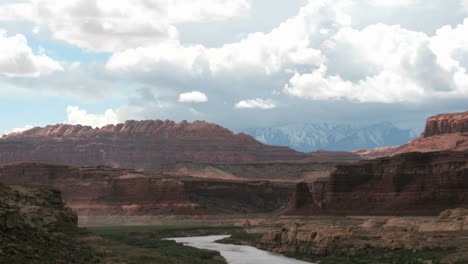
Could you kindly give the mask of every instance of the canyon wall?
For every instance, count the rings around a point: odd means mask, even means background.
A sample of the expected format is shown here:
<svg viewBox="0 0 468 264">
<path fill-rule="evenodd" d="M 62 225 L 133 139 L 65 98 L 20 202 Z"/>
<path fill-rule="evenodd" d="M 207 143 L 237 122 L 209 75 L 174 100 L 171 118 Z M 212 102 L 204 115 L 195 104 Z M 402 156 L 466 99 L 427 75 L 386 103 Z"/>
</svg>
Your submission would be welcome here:
<svg viewBox="0 0 468 264">
<path fill-rule="evenodd" d="M 54 186 L 62 191 L 65 202 L 80 215 L 162 215 L 185 214 L 200 214 L 276 212 L 286 205 L 294 189 L 294 184 L 287 182 L 277 182 L 273 183 L 262 181 L 230 180 L 198 178 L 187 176 L 176 176 L 158 173 L 145 173 L 140 171 L 128 169 L 119 169 L 102 166 L 72 166 L 48 162 L 18 162 L 0 165 L 0 182 L 14 184 L 33 184 Z"/>
<path fill-rule="evenodd" d="M 318 181 L 310 184 L 298 184 L 295 196 L 290 205 L 288 214 L 346 214 L 369 215 L 435 215 L 444 210 L 457 207 L 463 207 L 468 208 L 468 152 L 459 152 L 447 151 L 445 152 L 415 153 L 407 153 L 385 158 L 358 162 L 354 164 L 339 165 L 326 183 Z"/>
<path fill-rule="evenodd" d="M 199 177 L 205 177 L 227 179 L 254 179 L 277 180 L 313 180 L 328 177 L 330 173 L 339 162 L 308 162 L 300 163 L 286 162 L 264 163 L 221 164 L 191 163 L 173 163 L 163 164 L 150 171 L 180 176 L 189 175 Z"/>
</svg>

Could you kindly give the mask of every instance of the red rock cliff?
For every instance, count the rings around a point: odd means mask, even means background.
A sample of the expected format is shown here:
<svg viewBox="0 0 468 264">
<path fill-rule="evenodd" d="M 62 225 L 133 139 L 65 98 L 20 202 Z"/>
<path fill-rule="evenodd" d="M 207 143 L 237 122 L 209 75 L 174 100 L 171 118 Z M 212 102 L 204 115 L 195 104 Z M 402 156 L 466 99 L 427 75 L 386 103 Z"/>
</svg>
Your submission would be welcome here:
<svg viewBox="0 0 468 264">
<path fill-rule="evenodd" d="M 404 145 L 400 146 L 387 147 L 369 150 L 368 151 L 358 150 L 355 153 L 368 158 L 375 158 L 387 156 L 392 156 L 398 154 L 412 152 L 430 152 L 450 150 L 455 151 L 463 151 L 468 150 L 468 112 L 461 113 L 443 114 L 427 118 L 425 130 L 420 137 Z"/>
<path fill-rule="evenodd" d="M 157 215 L 180 214 L 255 213 L 263 212 L 268 213 L 275 212 L 287 204 L 288 200 L 294 189 L 294 183 L 273 183 L 262 181 L 204 179 L 189 177 L 177 177 L 156 173 L 144 173 L 139 171 L 98 166 L 76 166 L 47 162 L 20 162 L 0 165 L 0 182 L 12 184 L 32 184 L 53 186 L 61 190 L 65 202 L 80 215 Z"/>
<path fill-rule="evenodd" d="M 438 115 L 428 118 L 423 136 L 425 138 L 437 135 L 449 134 L 462 133 L 468 133 L 468 111 L 463 113 L 445 114 Z"/>
<path fill-rule="evenodd" d="M 361 161 L 354 164 L 337 166 L 336 170 L 332 173 L 325 192 L 317 193 L 322 191 L 303 184 L 299 185 L 295 198 L 301 200 L 294 203 L 303 206 L 290 208 L 289 214 L 346 214 L 369 215 L 437 215 L 443 210 L 460 207 L 468 208 L 468 152 L 449 152 L 415 153 L 406 153 L 391 157 L 367 161 Z M 324 197 L 318 202 L 316 197 Z M 315 205 L 308 205 L 314 200 Z M 319 210 L 318 205 L 322 205 Z"/>
<path fill-rule="evenodd" d="M 47 160 L 82 165 L 106 165 L 114 167 L 131 168 L 152 168 L 162 163 L 178 161 L 217 163 L 234 163 L 288 160 L 297 160 L 307 158 L 306 154 L 297 152 L 285 147 L 266 146 L 244 133 L 235 134 L 220 126 L 202 121 L 176 123 L 171 121 L 149 120 L 145 121 L 128 121 L 124 124 L 109 125 L 99 129 L 87 126 L 62 124 L 33 129 L 19 133 L 14 133 L 4 136 L 0 141 L 0 162 L 11 162 L 25 160 Z"/>
</svg>

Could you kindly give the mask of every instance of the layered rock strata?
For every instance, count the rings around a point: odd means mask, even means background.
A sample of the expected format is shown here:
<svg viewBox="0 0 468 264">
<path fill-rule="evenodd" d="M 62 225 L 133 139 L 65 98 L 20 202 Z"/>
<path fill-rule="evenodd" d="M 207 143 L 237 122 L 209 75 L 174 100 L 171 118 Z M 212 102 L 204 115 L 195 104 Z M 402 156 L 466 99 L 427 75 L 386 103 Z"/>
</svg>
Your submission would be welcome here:
<svg viewBox="0 0 468 264">
<path fill-rule="evenodd" d="M 123 168 L 153 168 L 162 163 L 181 161 L 213 163 L 233 163 L 299 160 L 310 157 L 306 154 L 294 151 L 286 147 L 267 146 L 242 133 L 236 134 L 220 126 L 202 121 L 176 123 L 171 121 L 151 120 L 144 121 L 128 121 L 123 124 L 111 125 L 100 128 L 93 128 L 88 126 L 60 124 L 41 128 L 37 127 L 20 133 L 14 133 L 4 136 L 0 141 L 0 163 L 28 160 L 46 160 L 81 165 L 104 165 Z"/>
<path fill-rule="evenodd" d="M 336 214 L 369 215 L 435 215 L 444 210 L 457 207 L 463 207 L 468 208 L 468 152 L 449 152 L 413 153 L 400 154 L 396 156 L 367 161 L 361 161 L 355 164 L 339 165 L 331 175 L 329 181 L 323 182 L 317 181 L 310 184 L 298 184 L 294 198 L 291 202 L 288 212 L 290 214 Z"/>
<path fill-rule="evenodd" d="M 455 264 L 462 263 L 467 263 L 468 259 L 468 221 L 468 214 L 466 210 L 458 209 L 444 212 L 439 218 L 405 217 L 390 218 L 386 217 L 336 218 L 305 220 L 286 225 L 279 229 L 275 229 L 267 233 L 254 245 L 262 249 L 315 262 L 328 263 L 395 263 L 395 261 L 404 259 L 406 263 L 451 263 Z"/>
<path fill-rule="evenodd" d="M 1 165 L 0 168 L 0 182 L 19 184 L 34 184 L 54 186 L 62 191 L 65 202 L 80 215 L 161 215 L 184 214 L 199 214 L 276 212 L 286 205 L 294 189 L 294 184 L 287 182 L 277 182 L 273 183 L 262 181 L 228 180 L 175 176 L 158 173 L 146 173 L 134 170 L 118 169 L 101 166 L 75 166 L 46 162 L 21 162 Z"/>
</svg>

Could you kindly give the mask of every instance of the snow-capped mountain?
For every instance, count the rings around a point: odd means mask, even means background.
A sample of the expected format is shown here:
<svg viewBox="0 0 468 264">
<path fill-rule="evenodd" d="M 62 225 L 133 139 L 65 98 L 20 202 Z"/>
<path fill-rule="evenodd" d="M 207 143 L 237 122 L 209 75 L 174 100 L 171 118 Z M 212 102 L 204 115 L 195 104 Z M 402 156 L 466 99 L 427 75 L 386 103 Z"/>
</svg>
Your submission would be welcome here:
<svg viewBox="0 0 468 264">
<path fill-rule="evenodd" d="M 392 146 L 404 144 L 414 139 L 418 136 L 416 132 L 412 130 L 401 129 L 390 123 L 383 123 L 363 126 L 344 124 L 320 123 L 322 124 L 294 124 L 268 128 L 247 129 L 243 131 L 264 143 L 269 145 L 288 146 L 298 151 L 309 152 L 321 149 L 333 151 L 353 151 L 359 149 L 369 149 L 387 146 Z"/>
</svg>

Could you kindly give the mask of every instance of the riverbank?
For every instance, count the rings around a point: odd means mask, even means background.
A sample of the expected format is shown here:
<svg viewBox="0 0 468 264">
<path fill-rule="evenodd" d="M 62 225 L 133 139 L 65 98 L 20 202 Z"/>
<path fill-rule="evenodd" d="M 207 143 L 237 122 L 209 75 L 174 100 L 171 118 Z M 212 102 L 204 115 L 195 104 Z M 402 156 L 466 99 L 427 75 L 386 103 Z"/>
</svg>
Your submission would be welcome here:
<svg viewBox="0 0 468 264">
<path fill-rule="evenodd" d="M 218 252 L 207 251 L 191 248 L 173 241 L 160 241 L 164 238 L 177 237 L 192 237 L 218 235 L 233 235 L 221 241 L 225 243 L 254 247 L 294 258 L 317 263 L 332 264 L 468 264 L 468 220 L 465 210 L 455 210 L 447 212 L 439 217 L 341 217 L 335 216 L 293 217 L 251 216 L 247 218 L 223 217 L 196 219 L 185 218 L 175 219 L 161 219 L 146 226 L 140 222 L 133 226 L 126 225 L 86 226 L 88 234 L 86 240 L 91 243 L 96 250 L 104 255 L 104 264 L 117 263 L 179 263 L 183 264 L 196 263 L 225 263 Z M 185 255 L 191 256 L 185 259 Z"/>
<path fill-rule="evenodd" d="M 215 250 L 219 252 L 226 260 L 230 264 L 272 264 L 270 263 L 279 264 L 310 264 L 310 263 L 281 255 L 258 249 L 254 247 L 219 243 L 217 241 L 222 239 L 226 239 L 230 236 L 204 236 L 200 237 L 193 237 L 171 238 L 170 239 L 184 244 L 190 246 L 202 249 Z"/>
<path fill-rule="evenodd" d="M 317 217 L 290 219 L 289 223 L 279 228 L 270 230 L 263 236 L 256 234 L 262 228 L 252 223 L 248 229 L 252 234 L 237 234 L 218 242 L 251 246 L 303 260 L 326 264 L 468 264 L 468 210 L 459 209 L 446 211 L 437 217 Z"/>
<path fill-rule="evenodd" d="M 82 238 L 101 255 L 102 263 L 107 264 L 117 263 L 136 264 L 170 263 L 179 264 L 227 264 L 225 260 L 218 251 L 200 249 L 188 246 L 169 240 L 164 240 L 164 238 L 176 236 L 180 237 L 193 236 L 202 236 L 218 234 L 227 234 L 242 232 L 242 228 L 231 225 L 215 225 L 203 223 L 176 223 L 174 224 L 166 224 L 154 226 L 90 226 L 82 229 L 83 233 Z"/>
</svg>

